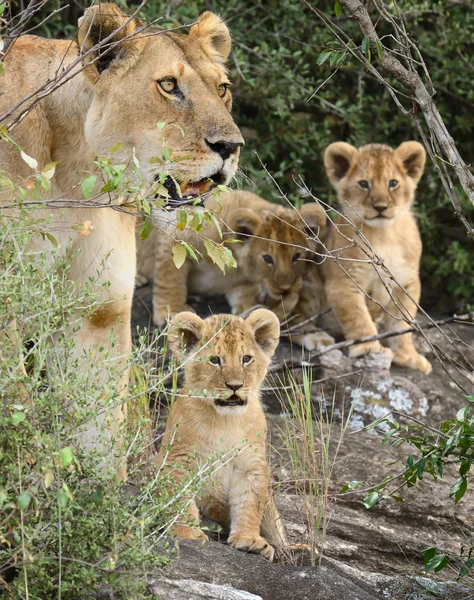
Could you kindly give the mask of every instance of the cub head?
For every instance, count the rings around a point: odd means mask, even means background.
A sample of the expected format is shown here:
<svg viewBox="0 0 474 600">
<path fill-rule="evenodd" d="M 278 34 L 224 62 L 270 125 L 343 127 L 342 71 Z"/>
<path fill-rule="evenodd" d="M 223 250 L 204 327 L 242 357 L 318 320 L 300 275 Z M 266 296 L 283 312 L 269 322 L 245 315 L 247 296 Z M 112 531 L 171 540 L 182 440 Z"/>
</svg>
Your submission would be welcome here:
<svg viewBox="0 0 474 600">
<path fill-rule="evenodd" d="M 229 215 L 228 224 L 233 233 L 232 237 L 237 238 L 241 243 L 235 245 L 233 249 L 239 266 L 249 281 L 263 284 L 268 296 L 275 301 L 288 294 L 300 292 L 309 262 L 315 258 L 310 251 L 310 238 L 321 235 L 326 225 L 326 213 L 317 203 L 310 203 L 303 206 L 299 212 L 276 205 L 274 211 L 266 210 L 257 211 L 249 208 L 237 208 Z"/>
<path fill-rule="evenodd" d="M 280 328 L 279 320 L 271 311 L 264 309 L 257 309 L 245 319 L 232 315 L 215 315 L 204 320 L 192 312 L 181 312 L 171 320 L 170 346 L 174 356 L 183 361 L 185 380 L 185 385 L 189 393 L 215 409 L 217 413 L 227 415 L 239 415 L 245 412 L 249 403 L 259 402 L 259 389 L 265 377 L 270 360 L 279 342 Z"/>
<path fill-rule="evenodd" d="M 325 150 L 324 161 L 328 176 L 337 194 L 339 202 L 346 215 L 356 223 L 362 222 L 371 227 L 385 227 L 390 225 L 400 212 L 409 210 L 414 197 L 414 193 L 424 169 L 426 154 L 422 145 L 414 141 L 403 143 L 395 150 L 387 146 L 374 144 L 364 146 L 358 149 L 349 144 L 342 142 L 333 143 Z"/>
<path fill-rule="evenodd" d="M 121 149 L 112 157 L 125 162 L 135 152 L 149 192 L 171 199 L 170 204 L 183 202 L 183 197 L 199 196 L 215 184 L 227 184 L 236 172 L 242 137 L 230 114 L 232 101 L 225 63 L 231 51 L 231 40 L 228 29 L 220 18 L 209 12 L 203 13 L 187 34 L 139 27 L 138 23 L 124 14 L 115 4 L 103 3 L 89 7 L 79 22 L 77 41 L 83 59 L 84 73 L 92 98 L 85 125 L 85 136 L 92 153 L 107 155 L 112 145 L 122 143 Z M 165 179 L 161 172 L 171 175 Z"/>
</svg>

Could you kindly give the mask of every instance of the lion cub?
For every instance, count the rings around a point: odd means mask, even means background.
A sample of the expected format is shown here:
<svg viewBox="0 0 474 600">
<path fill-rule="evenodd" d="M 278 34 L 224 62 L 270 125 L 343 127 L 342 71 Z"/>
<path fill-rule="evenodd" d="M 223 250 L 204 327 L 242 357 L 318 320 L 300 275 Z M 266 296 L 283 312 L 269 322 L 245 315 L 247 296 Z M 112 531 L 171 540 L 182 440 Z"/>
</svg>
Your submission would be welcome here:
<svg viewBox="0 0 474 600">
<path fill-rule="evenodd" d="M 233 313 L 239 314 L 260 304 L 273 311 L 281 321 L 291 318 L 291 326 L 305 321 L 319 311 L 318 301 L 323 293 L 323 284 L 317 267 L 311 279 L 306 277 L 314 255 L 311 251 L 313 244 L 310 240 L 325 230 L 326 214 L 317 203 L 305 204 L 299 212 L 267 201 L 252 193 L 244 191 L 236 191 L 209 197 L 205 208 L 214 212 L 220 223 L 225 239 L 239 241 L 228 246 L 232 250 L 238 268 L 227 269 L 225 275 L 206 255 L 203 239 L 208 238 L 220 243 L 217 230 L 212 226 L 205 226 L 202 234 L 190 231 L 180 233 L 204 255 L 198 264 L 189 257 L 178 270 L 172 260 L 176 234 L 171 237 L 162 236 L 155 241 L 154 256 L 150 261 L 150 248 L 138 243 L 138 269 L 141 275 L 153 280 L 153 321 L 158 326 L 164 325 L 168 316 L 191 308 L 186 304 L 189 291 L 206 295 L 218 293 L 225 294 Z M 292 340 L 310 350 L 335 341 L 326 334 L 317 330 L 313 322 L 307 322 L 301 329 L 301 333 L 292 335 Z M 309 303 L 304 300 L 307 295 L 312 296 L 314 312 L 308 312 Z"/>
<path fill-rule="evenodd" d="M 175 524 L 170 532 L 177 537 L 208 539 L 199 527 L 199 510 L 206 516 L 230 530 L 228 544 L 237 549 L 261 554 L 271 562 L 275 552 L 269 542 L 285 543 L 285 535 L 271 495 L 266 442 L 266 420 L 260 400 L 260 387 L 265 377 L 270 360 L 278 344 L 280 327 L 277 317 L 267 309 L 257 309 L 245 319 L 231 315 L 216 315 L 203 320 L 194 313 L 182 312 L 175 316 L 171 323 L 170 344 L 173 354 L 184 361 L 184 385 L 171 410 L 157 461 L 162 473 L 170 473 L 176 482 L 210 462 L 215 464 L 196 499 L 189 499 L 184 522 Z"/>
<path fill-rule="evenodd" d="M 343 329 L 347 340 L 378 334 L 375 323 L 382 323 L 389 332 L 403 329 L 415 318 L 421 290 L 419 271 L 422 244 L 415 217 L 411 211 L 415 190 L 424 170 L 425 150 L 418 142 L 410 141 L 401 144 L 396 150 L 384 145 L 367 145 L 358 149 L 344 142 L 333 143 L 325 151 L 324 162 L 328 176 L 336 192 L 344 214 L 339 215 L 329 233 L 326 244 L 331 257 L 324 262 L 324 270 L 328 301 Z M 415 350 L 411 333 L 406 334 L 389 339 L 391 350 L 382 346 L 379 341 L 365 342 L 352 347 L 349 352 L 350 356 L 355 357 L 371 353 L 387 352 L 396 364 L 429 374 L 432 369 L 431 363 Z M 379 258 L 383 260 L 383 267 L 376 266 Z"/>
</svg>

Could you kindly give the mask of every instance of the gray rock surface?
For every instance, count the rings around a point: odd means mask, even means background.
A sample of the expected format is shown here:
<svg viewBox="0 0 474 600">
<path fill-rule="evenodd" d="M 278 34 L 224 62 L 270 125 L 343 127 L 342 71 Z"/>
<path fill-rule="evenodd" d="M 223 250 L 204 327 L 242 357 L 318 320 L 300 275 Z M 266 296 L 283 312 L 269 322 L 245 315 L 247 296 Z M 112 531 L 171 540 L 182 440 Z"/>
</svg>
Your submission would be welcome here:
<svg viewBox="0 0 474 600">
<path fill-rule="evenodd" d="M 341 488 L 353 479 L 366 483 L 360 487 L 369 487 L 404 469 L 401 460 L 409 452 L 408 448 L 393 449 L 381 443 L 386 424 L 369 432 L 361 431 L 365 426 L 395 410 L 435 427 L 444 419 L 452 418 L 465 403 L 465 393 L 473 393 L 474 331 L 473 326 L 457 324 L 440 330 L 429 330 L 426 341 L 415 340 L 417 345 L 433 364 L 433 373 L 428 376 L 409 370 L 368 359 L 349 360 L 346 351 L 334 351 L 316 358 L 282 342 L 273 364 L 274 371 L 268 376 L 263 401 L 267 412 L 272 451 L 272 465 L 280 510 L 292 543 L 315 542 L 323 557 L 320 565 L 312 566 L 308 556 L 299 556 L 293 564 L 269 563 L 260 557 L 238 552 L 217 541 L 202 543 L 180 539 L 178 555 L 162 573 L 157 573 L 151 590 L 164 600 L 188 600 L 212 597 L 232 600 L 244 592 L 266 600 L 463 600 L 474 599 L 474 583 L 470 590 L 424 577 L 423 547 L 436 546 L 440 551 L 457 554 L 474 529 L 474 496 L 471 489 L 457 506 L 449 497 L 449 490 L 456 477 L 456 471 L 447 467 L 443 479 L 436 484 L 428 476 L 414 489 L 401 491 L 404 502 L 384 501 L 367 511 L 359 494 L 337 495 Z M 296 381 L 302 381 L 302 364 L 313 365 L 312 399 L 316 417 L 315 430 L 318 447 L 314 459 L 319 461 L 324 446 L 330 466 L 330 481 L 327 500 L 327 525 L 325 533 L 312 540 L 307 523 L 315 519 L 297 484 L 282 434 L 291 416 L 285 393 L 279 390 L 289 367 Z M 146 287 L 138 289 L 134 312 L 134 324 L 148 325 L 151 306 L 150 290 Z M 442 579 L 456 577 L 453 570 L 440 573 Z M 214 312 L 225 311 L 225 304 L 213 305 Z M 206 302 L 198 306 L 201 314 L 206 315 Z M 197 584 L 218 586 L 211 589 Z M 442 364 L 436 355 L 445 356 Z"/>
</svg>

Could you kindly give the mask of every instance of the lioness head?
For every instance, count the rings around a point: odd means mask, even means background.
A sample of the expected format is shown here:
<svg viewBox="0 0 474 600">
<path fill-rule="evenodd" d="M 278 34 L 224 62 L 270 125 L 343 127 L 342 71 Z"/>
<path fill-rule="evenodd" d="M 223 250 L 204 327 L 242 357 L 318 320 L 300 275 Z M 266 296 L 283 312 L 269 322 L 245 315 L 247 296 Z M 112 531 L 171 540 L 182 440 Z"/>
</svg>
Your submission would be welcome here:
<svg viewBox="0 0 474 600">
<path fill-rule="evenodd" d="M 238 208 L 229 215 L 228 224 L 230 228 L 241 242 L 233 247 L 239 268 L 243 270 L 249 282 L 262 283 L 269 297 L 277 301 L 282 296 L 292 293 L 299 293 L 302 287 L 303 279 L 308 267 L 308 261 L 314 259 L 309 247 L 308 236 L 319 235 L 326 224 L 326 213 L 317 203 L 310 203 L 303 206 L 299 212 L 279 206 L 275 206 L 275 211 L 257 211 L 247 208 Z"/>
<path fill-rule="evenodd" d="M 86 139 L 93 153 L 107 155 L 112 145 L 123 143 L 117 155 L 122 159 L 130 158 L 134 148 L 147 186 L 154 187 L 153 192 L 170 197 L 172 202 L 180 203 L 184 197 L 199 196 L 215 184 L 227 184 L 236 172 L 242 137 L 230 114 L 232 102 L 225 62 L 230 53 L 231 39 L 227 28 L 220 18 L 206 11 L 189 30 L 189 34 L 140 28 L 135 20 L 129 18 L 114 4 L 103 3 L 89 8 L 79 22 L 78 43 L 85 67 L 85 75 L 94 94 L 85 125 Z M 160 179 L 160 172 L 168 172 L 171 176 Z M 92 49 L 101 43 L 99 51 Z"/>
<path fill-rule="evenodd" d="M 184 360 L 185 385 L 189 392 L 215 408 L 217 413 L 228 415 L 243 414 L 250 402 L 259 402 L 259 388 L 265 377 L 270 360 L 279 342 L 280 328 L 279 320 L 270 310 L 258 309 L 251 313 L 245 320 L 235 315 L 215 315 L 204 320 L 192 312 L 181 312 L 171 320 L 170 346 L 174 355 Z"/>
<path fill-rule="evenodd" d="M 341 142 L 332 143 L 325 151 L 324 162 L 329 179 L 337 193 L 339 202 L 347 216 L 357 223 L 363 222 L 370 227 L 382 227 L 390 225 L 400 212 L 409 209 L 414 197 L 414 192 L 423 173 L 426 155 L 422 145 L 414 141 L 403 143 L 395 150 L 387 146 L 374 144 L 364 146 L 358 149 L 349 144 Z"/>
</svg>

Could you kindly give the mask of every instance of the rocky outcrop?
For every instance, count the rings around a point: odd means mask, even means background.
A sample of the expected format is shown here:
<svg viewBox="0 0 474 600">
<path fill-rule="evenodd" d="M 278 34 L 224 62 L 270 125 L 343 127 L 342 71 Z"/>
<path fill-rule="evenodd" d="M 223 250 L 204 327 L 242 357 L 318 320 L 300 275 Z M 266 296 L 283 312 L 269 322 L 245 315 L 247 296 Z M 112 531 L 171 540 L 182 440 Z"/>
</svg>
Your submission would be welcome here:
<svg viewBox="0 0 474 600">
<path fill-rule="evenodd" d="M 282 342 L 267 381 L 264 397 L 272 446 L 272 462 L 279 507 L 292 543 L 308 543 L 308 505 L 294 481 L 296 475 L 290 468 L 283 432 L 291 415 L 285 394 L 278 390 L 285 381 L 288 367 L 296 381 L 301 381 L 302 365 L 313 364 L 312 398 L 316 416 L 323 421 L 315 423 L 318 441 L 325 445 L 330 472 L 325 533 L 318 534 L 315 541 L 323 559 L 312 567 L 309 555 L 300 555 L 292 563 L 269 563 L 260 557 L 238 552 L 217 541 L 203 543 L 181 540 L 177 543 L 177 557 L 149 583 L 151 592 L 164 600 L 217 599 L 234 600 L 423 600 L 434 599 L 465 600 L 474 598 L 474 591 L 455 584 L 441 583 L 424 577 L 423 547 L 434 546 L 445 552 L 457 554 L 474 528 L 473 492 L 469 491 L 457 507 L 449 496 L 449 490 L 456 477 L 456 471 L 447 467 L 443 479 L 436 483 L 427 476 L 416 488 L 402 491 L 403 503 L 386 500 L 369 510 L 364 508 L 361 494 L 337 495 L 342 487 L 352 480 L 366 482 L 360 487 L 369 487 L 402 470 L 401 458 L 410 450 L 404 447 L 395 449 L 380 443 L 387 426 L 383 424 L 369 432 L 360 431 L 371 422 L 395 410 L 437 427 L 441 420 L 452 418 L 465 403 L 465 394 L 473 392 L 473 375 L 458 368 L 474 364 L 473 326 L 456 324 L 442 331 L 434 329 L 427 334 L 427 342 L 417 340 L 418 347 L 434 364 L 431 376 L 391 366 L 381 357 L 352 360 L 339 350 L 316 358 Z M 149 325 L 151 302 L 147 287 L 138 290 L 134 324 Z M 455 577 L 455 570 L 440 573 L 442 578 Z M 436 360 L 435 353 L 445 357 L 442 363 Z M 225 305 L 218 306 L 214 311 L 225 310 Z"/>
</svg>

